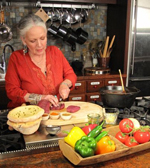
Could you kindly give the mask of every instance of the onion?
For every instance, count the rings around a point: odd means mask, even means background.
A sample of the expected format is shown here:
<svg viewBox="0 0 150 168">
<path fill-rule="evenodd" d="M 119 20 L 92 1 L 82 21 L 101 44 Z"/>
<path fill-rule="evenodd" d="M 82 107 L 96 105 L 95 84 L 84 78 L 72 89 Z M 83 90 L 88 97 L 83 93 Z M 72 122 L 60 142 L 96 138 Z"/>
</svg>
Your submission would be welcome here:
<svg viewBox="0 0 150 168">
<path fill-rule="evenodd" d="M 140 124 L 138 120 L 134 118 L 129 118 L 133 123 L 134 125 L 134 129 L 139 129 L 140 128 Z"/>
</svg>

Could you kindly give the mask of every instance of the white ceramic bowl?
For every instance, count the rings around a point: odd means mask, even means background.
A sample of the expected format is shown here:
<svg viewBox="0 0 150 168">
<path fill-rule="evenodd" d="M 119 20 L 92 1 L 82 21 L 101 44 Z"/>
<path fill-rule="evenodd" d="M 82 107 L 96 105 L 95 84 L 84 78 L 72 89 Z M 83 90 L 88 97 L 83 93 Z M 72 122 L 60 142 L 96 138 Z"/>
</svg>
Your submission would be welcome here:
<svg viewBox="0 0 150 168">
<path fill-rule="evenodd" d="M 42 116 L 42 120 L 48 120 L 49 118 L 49 114 L 48 113 L 44 113 Z"/>
<path fill-rule="evenodd" d="M 49 116 L 50 116 L 51 119 L 56 120 L 60 117 L 60 114 L 57 112 L 50 112 Z"/>
<path fill-rule="evenodd" d="M 72 114 L 67 112 L 63 112 L 62 114 L 61 112 L 61 118 L 64 120 L 70 120 L 72 116 Z"/>
</svg>

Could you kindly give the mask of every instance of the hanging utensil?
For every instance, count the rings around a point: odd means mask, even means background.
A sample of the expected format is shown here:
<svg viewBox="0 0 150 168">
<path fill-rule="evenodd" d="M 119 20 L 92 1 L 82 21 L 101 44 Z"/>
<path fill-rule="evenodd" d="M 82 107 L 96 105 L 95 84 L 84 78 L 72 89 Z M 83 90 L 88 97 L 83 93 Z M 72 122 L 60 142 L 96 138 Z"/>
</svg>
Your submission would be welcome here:
<svg viewBox="0 0 150 168">
<path fill-rule="evenodd" d="M 0 23 L 1 21 L 0 28 L 0 42 L 2 43 L 9 42 L 7 41 L 11 40 L 12 36 L 12 33 L 10 27 L 7 26 L 4 22 L 4 11 L 5 10 L 1 9 L 1 18 Z"/>
<path fill-rule="evenodd" d="M 127 93 L 126 92 L 124 88 L 124 83 L 123 82 L 121 70 L 119 69 L 120 78 L 121 82 L 122 88 L 123 93 Z"/>
<path fill-rule="evenodd" d="M 73 24 L 77 22 L 75 18 L 75 11 L 77 10 L 71 7 L 71 11 L 70 9 L 68 16 L 66 20 L 67 23 L 69 23 Z"/>
</svg>

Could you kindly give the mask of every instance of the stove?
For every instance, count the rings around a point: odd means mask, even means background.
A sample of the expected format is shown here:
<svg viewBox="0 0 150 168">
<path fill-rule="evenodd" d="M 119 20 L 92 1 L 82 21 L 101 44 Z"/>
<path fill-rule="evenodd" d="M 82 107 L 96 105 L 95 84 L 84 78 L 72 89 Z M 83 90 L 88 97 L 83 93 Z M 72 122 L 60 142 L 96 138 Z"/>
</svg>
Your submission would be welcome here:
<svg viewBox="0 0 150 168">
<path fill-rule="evenodd" d="M 119 109 L 119 111 L 120 111 L 118 116 L 118 120 L 120 120 L 124 118 L 133 118 L 137 119 L 140 123 L 140 124 L 144 126 L 145 125 L 150 125 L 150 98 L 142 97 L 138 98 L 136 98 L 133 105 L 132 104 L 131 108 L 127 109 L 129 108 Z"/>
<path fill-rule="evenodd" d="M 137 119 L 140 123 L 140 124 L 144 126 L 145 125 L 150 125 L 150 97 L 137 97 L 134 102 L 134 104 L 130 107 L 132 108 L 129 108 L 119 109 L 118 121 L 116 122 L 118 123 L 124 118 L 133 118 Z M 97 104 L 105 108 L 105 107 L 102 102 L 94 102 Z"/>
<path fill-rule="evenodd" d="M 66 131 L 70 131 L 71 128 L 67 128 L 62 129 L 59 133 L 55 135 L 51 135 L 47 132 L 45 127 L 41 126 L 40 127 L 37 132 L 31 135 L 23 135 L 15 130 L 11 131 L 8 129 L 7 120 L 7 115 L 9 111 L 8 109 L 4 110 L 0 110 L 0 159 L 8 158 L 13 157 L 29 155 L 30 154 L 43 153 L 56 150 L 59 150 L 58 141 L 58 140 L 63 138 L 67 135 L 64 133 L 64 129 Z M 135 118 L 139 121 L 141 125 L 150 125 L 150 98 L 147 98 L 144 97 L 140 98 L 136 98 L 134 103 L 132 107 L 130 108 L 119 109 L 118 122 L 124 118 Z M 99 105 L 103 107 L 103 106 L 102 102 L 92 102 Z"/>
<path fill-rule="evenodd" d="M 7 123 L 7 115 L 9 111 L 8 109 L 4 110 L 0 110 L 0 159 L 3 159 L 13 157 L 29 155 L 32 151 L 32 154 L 36 153 L 40 153 L 50 151 L 59 150 L 58 144 L 58 140 L 64 138 L 65 135 L 66 137 L 66 133 L 63 133 L 63 131 L 57 132 L 59 133 L 55 135 L 51 135 L 47 132 L 45 127 L 41 126 L 40 127 L 37 132 L 31 135 L 24 135 L 14 130 L 9 130 Z"/>
<path fill-rule="evenodd" d="M 12 151 L 16 150 L 25 149 L 25 143 L 23 137 L 23 135 L 16 131 L 15 130 L 11 131 L 8 128 L 7 122 L 7 118 L 8 110 L 3 110 L 2 112 L 1 110 L 0 119 L 0 152 L 5 152 Z"/>
</svg>

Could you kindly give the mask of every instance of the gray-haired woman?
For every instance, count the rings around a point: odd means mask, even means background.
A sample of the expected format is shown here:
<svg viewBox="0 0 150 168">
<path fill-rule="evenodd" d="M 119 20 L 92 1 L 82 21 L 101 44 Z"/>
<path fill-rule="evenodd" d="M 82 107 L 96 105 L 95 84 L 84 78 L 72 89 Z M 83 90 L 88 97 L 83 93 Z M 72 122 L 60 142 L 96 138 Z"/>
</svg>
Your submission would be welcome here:
<svg viewBox="0 0 150 168">
<path fill-rule="evenodd" d="M 72 68 L 60 50 L 55 46 L 47 46 L 47 29 L 45 24 L 41 18 L 33 14 L 29 14 L 19 21 L 18 28 L 22 42 L 24 46 L 24 49 L 13 52 L 9 60 L 7 71 L 5 79 L 6 83 L 6 90 L 8 98 L 11 100 L 8 105 L 9 108 L 13 108 L 19 106 L 27 101 L 31 104 L 37 104 L 41 99 L 45 99 L 49 101 L 52 105 L 57 106 L 58 104 L 58 98 L 66 99 L 69 95 L 71 89 L 73 89 L 77 78 Z"/>
</svg>

